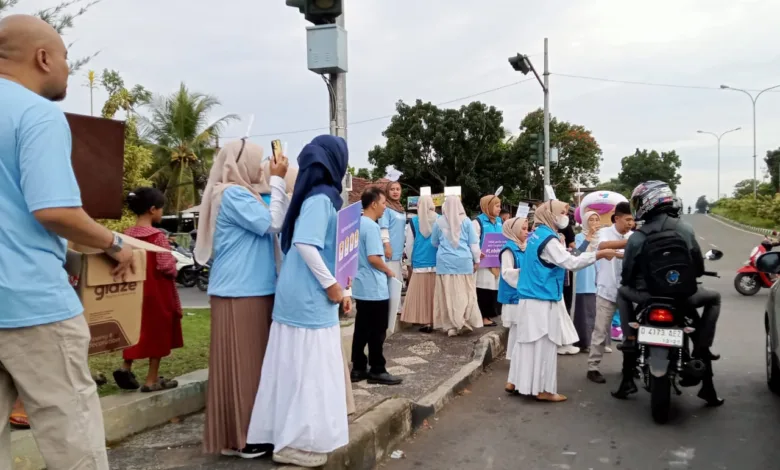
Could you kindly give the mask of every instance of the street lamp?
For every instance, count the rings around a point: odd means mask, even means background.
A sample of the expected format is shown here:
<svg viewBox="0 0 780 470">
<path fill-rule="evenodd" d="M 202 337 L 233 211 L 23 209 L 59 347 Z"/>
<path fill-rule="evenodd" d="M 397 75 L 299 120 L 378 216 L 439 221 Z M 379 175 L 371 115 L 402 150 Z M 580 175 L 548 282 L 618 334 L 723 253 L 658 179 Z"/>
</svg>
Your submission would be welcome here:
<svg viewBox="0 0 780 470">
<path fill-rule="evenodd" d="M 717 146 L 718 150 L 717 155 L 717 188 L 716 201 L 720 199 L 720 171 L 721 149 L 720 145 L 722 137 L 727 134 L 736 131 L 741 130 L 741 126 L 733 129 L 726 131 L 720 134 L 715 133 L 706 131 L 698 130 L 697 133 L 701 134 L 705 134 L 714 136 L 717 140 Z"/>
<path fill-rule="evenodd" d="M 721 89 L 737 91 L 741 92 L 750 97 L 753 108 L 753 147 L 754 169 L 754 199 L 757 199 L 758 180 L 757 179 L 757 155 L 756 132 L 756 102 L 761 95 L 766 92 L 780 87 L 780 85 L 773 86 L 760 91 L 754 96 L 746 90 L 731 87 L 727 85 L 720 85 Z"/>
</svg>

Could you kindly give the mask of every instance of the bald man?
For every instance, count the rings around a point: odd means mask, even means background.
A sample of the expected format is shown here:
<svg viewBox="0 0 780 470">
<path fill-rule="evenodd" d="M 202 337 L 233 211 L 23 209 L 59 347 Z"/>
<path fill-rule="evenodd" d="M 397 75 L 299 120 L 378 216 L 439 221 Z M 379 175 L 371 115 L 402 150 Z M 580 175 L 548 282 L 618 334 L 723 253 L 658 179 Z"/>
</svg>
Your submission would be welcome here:
<svg viewBox="0 0 780 470">
<path fill-rule="evenodd" d="M 13 15 L 0 20 L 0 415 L 0 470 L 11 469 L 10 436 L 7 418 L 18 395 L 24 401 L 35 438 L 49 470 L 108 469 L 102 414 L 95 383 L 91 379 L 87 359 L 90 335 L 80 302 L 69 282 L 65 271 L 66 239 L 78 244 L 102 249 L 118 262 L 114 275 L 121 277 L 132 267 L 132 252 L 110 231 L 93 221 L 81 208 L 80 191 L 71 166 L 71 134 L 64 114 L 54 102 L 65 98 L 69 71 L 66 46 L 53 28 L 41 20 L 31 16 Z"/>
</svg>

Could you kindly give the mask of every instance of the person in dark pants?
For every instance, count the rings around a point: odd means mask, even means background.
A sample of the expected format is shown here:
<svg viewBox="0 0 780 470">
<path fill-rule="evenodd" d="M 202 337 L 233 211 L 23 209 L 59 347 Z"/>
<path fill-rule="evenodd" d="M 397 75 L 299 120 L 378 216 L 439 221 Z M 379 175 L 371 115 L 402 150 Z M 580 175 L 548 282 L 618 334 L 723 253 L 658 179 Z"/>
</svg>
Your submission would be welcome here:
<svg viewBox="0 0 780 470">
<path fill-rule="evenodd" d="M 567 270 L 563 292 L 564 301 L 566 308 L 570 315 L 571 315 L 573 299 L 573 273 Z M 574 248 L 575 242 L 575 234 L 574 230 L 575 220 L 573 215 L 573 211 L 570 207 L 569 217 L 570 221 L 568 226 L 560 232 L 564 237 L 564 244 L 567 249 L 571 249 Z"/>
<path fill-rule="evenodd" d="M 369 384 L 395 385 L 400 384 L 403 380 L 389 374 L 386 369 L 386 361 L 383 354 L 383 345 L 386 338 L 390 305 L 388 279 L 396 276 L 393 270 L 386 264 L 380 228 L 377 222 L 382 216 L 386 207 L 386 197 L 381 189 L 373 187 L 365 190 L 361 197 L 363 212 L 360 222 L 358 272 L 353 282 L 353 297 L 356 301 L 357 312 L 351 353 L 353 366 L 351 374 L 351 382 L 357 382 L 367 379 Z M 364 351 L 367 344 L 369 351 L 368 359 Z"/>
</svg>

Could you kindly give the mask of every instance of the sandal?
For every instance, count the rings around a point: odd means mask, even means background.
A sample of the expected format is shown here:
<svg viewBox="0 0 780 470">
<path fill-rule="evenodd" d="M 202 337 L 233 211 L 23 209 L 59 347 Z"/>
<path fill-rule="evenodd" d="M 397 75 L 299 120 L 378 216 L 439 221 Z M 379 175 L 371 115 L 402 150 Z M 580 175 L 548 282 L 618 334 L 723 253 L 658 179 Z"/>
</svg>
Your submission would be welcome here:
<svg viewBox="0 0 780 470">
<path fill-rule="evenodd" d="M 9 421 L 12 427 L 16 429 L 30 429 L 29 419 L 25 412 L 15 412 L 10 415 Z"/>
<path fill-rule="evenodd" d="M 556 393 L 554 394 L 543 392 L 536 396 L 537 401 L 557 403 L 562 402 L 567 400 L 567 397 Z"/>
<path fill-rule="evenodd" d="M 117 369 L 113 374 L 114 379 L 117 385 L 120 389 L 127 390 L 137 390 L 140 386 L 134 373 L 131 371 L 123 369 Z"/>
<path fill-rule="evenodd" d="M 93 375 L 92 378 L 94 382 L 95 382 L 98 387 L 100 387 L 107 384 L 108 381 L 104 374 L 100 373 L 101 374 Z"/>
<path fill-rule="evenodd" d="M 168 380 L 163 377 L 159 377 L 158 381 L 151 385 L 144 385 L 141 389 L 141 393 L 148 393 L 155 392 L 177 388 L 178 382 L 175 380 Z"/>
<path fill-rule="evenodd" d="M 487 323 L 483 323 L 483 327 L 496 327 L 497 325 L 497 323 L 491 320 Z"/>
</svg>

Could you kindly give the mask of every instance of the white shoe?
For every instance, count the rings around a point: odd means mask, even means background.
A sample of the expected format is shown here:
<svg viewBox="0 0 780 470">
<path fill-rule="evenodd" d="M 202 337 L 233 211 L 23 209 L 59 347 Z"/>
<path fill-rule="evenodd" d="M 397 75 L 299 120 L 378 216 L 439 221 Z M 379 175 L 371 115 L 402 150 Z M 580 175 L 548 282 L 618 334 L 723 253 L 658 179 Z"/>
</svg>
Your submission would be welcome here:
<svg viewBox="0 0 780 470">
<path fill-rule="evenodd" d="M 454 337 L 458 335 L 458 331 L 457 330 L 453 328 L 448 331 L 448 337 Z"/>
<path fill-rule="evenodd" d="M 607 347 L 604 348 L 605 353 L 612 353 L 613 351 L 613 349 L 612 348 L 607 346 Z"/>
<path fill-rule="evenodd" d="M 273 461 L 277 463 L 295 465 L 301 467 L 312 468 L 321 467 L 327 463 L 327 454 L 304 451 L 287 447 L 273 454 Z"/>
<path fill-rule="evenodd" d="M 573 345 L 565 345 L 558 348 L 558 354 L 561 355 L 575 355 L 579 353 L 580 350 L 581 349 Z"/>
</svg>

